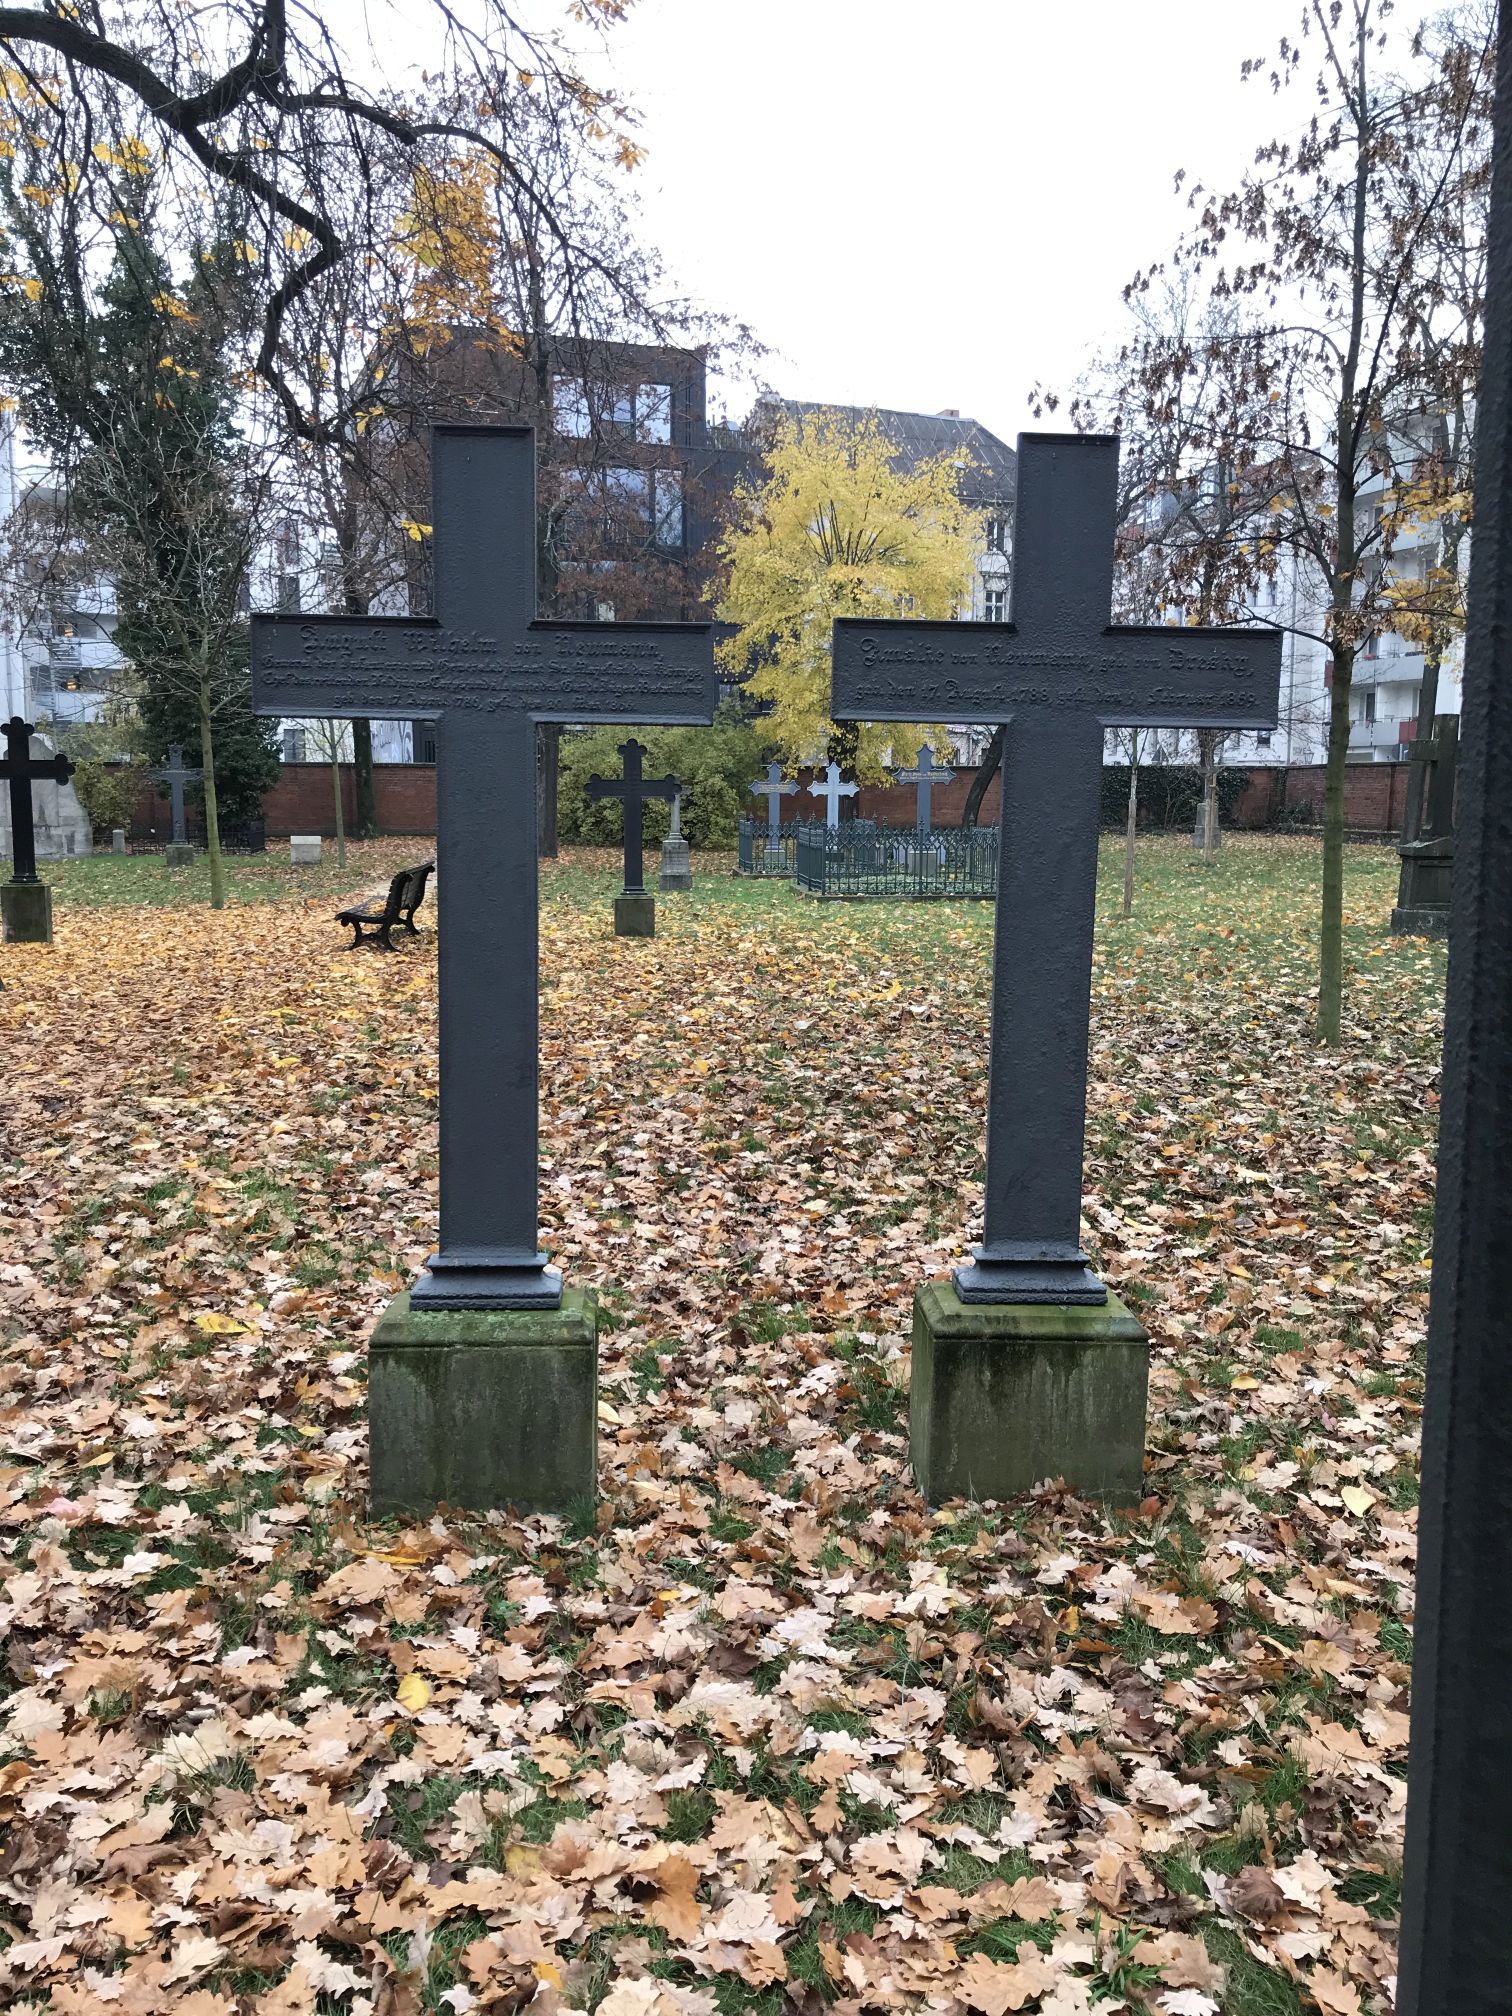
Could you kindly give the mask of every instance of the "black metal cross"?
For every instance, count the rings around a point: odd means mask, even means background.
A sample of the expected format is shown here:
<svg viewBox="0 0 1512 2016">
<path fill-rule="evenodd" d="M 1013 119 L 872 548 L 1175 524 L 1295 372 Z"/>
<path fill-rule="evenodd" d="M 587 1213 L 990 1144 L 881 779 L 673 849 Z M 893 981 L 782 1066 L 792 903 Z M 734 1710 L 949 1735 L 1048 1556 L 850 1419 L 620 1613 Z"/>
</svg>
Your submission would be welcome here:
<svg viewBox="0 0 1512 2016">
<path fill-rule="evenodd" d="M 1276 724 L 1281 650 L 1280 632 L 1110 625 L 1118 446 L 1116 438 L 1035 434 L 1020 436 L 1011 623 L 841 619 L 834 626 L 832 715 L 838 720 L 940 720 L 1005 723 L 983 1242 L 954 1280 L 964 1301 L 1103 1303 L 1107 1290 L 1088 1269 L 1079 1236 L 1103 731 L 1116 726 L 1265 727 Z"/>
<path fill-rule="evenodd" d="M 434 617 L 257 616 L 253 622 L 254 705 L 260 714 L 300 718 L 436 719 L 440 898 L 440 1242 L 411 1294 L 416 1309 L 550 1307 L 560 1303 L 561 1278 L 538 1249 L 538 929 L 535 723 L 605 722 L 703 726 L 713 719 L 717 694 L 709 625 L 543 621 L 536 618 L 536 456 L 532 428 L 435 428 L 432 439 Z"/>
<path fill-rule="evenodd" d="M 156 781 L 167 783 L 170 789 L 173 843 L 180 845 L 186 845 L 184 788 L 186 784 L 200 780 L 204 774 L 203 769 L 184 766 L 182 745 L 169 745 L 167 765 L 148 771 L 149 776 Z"/>
<path fill-rule="evenodd" d="M 915 767 L 898 771 L 898 781 L 916 785 L 916 829 L 927 833 L 932 823 L 932 788 L 934 783 L 947 781 L 955 774 L 951 766 L 935 766 L 932 747 L 926 742 L 918 747 Z"/>
<path fill-rule="evenodd" d="M 0 760 L 0 776 L 9 780 L 10 816 L 12 839 L 12 881 L 37 883 L 34 824 L 31 788 L 33 781 L 48 780 L 66 784 L 75 767 L 61 752 L 39 761 L 30 755 L 30 743 L 36 728 L 15 715 L 0 730 L 5 742 L 5 755 Z"/>
<path fill-rule="evenodd" d="M 682 787 L 679 779 L 673 774 L 656 780 L 643 777 L 644 745 L 632 738 L 617 748 L 624 766 L 623 779 L 615 780 L 591 775 L 586 786 L 589 799 L 619 798 L 623 801 L 624 827 L 624 894 L 643 894 L 643 806 L 647 799 L 675 800 Z"/>
</svg>

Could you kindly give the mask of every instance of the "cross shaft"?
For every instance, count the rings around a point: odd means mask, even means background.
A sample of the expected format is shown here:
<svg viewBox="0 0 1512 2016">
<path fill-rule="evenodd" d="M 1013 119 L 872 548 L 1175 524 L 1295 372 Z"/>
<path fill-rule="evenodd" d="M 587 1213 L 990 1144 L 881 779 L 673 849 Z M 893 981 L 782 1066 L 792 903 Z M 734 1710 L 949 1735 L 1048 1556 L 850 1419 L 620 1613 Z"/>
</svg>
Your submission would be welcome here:
<svg viewBox="0 0 1512 2016">
<path fill-rule="evenodd" d="M 61 752 L 39 761 L 30 755 L 30 741 L 36 731 L 35 726 L 14 715 L 0 730 L 5 744 L 5 755 L 0 760 L 0 776 L 8 779 L 12 838 L 12 881 L 37 883 L 34 822 L 31 794 L 32 782 L 42 780 L 66 783 L 76 767 Z"/>
<path fill-rule="evenodd" d="M 623 801 L 624 831 L 624 894 L 633 895 L 644 894 L 644 859 L 643 808 L 648 798 L 676 802 L 682 784 L 674 774 L 656 780 L 643 777 L 644 745 L 632 738 L 618 748 L 625 769 L 622 779 L 607 779 L 591 774 L 586 787 L 589 799 L 596 802 L 609 797 Z"/>
</svg>

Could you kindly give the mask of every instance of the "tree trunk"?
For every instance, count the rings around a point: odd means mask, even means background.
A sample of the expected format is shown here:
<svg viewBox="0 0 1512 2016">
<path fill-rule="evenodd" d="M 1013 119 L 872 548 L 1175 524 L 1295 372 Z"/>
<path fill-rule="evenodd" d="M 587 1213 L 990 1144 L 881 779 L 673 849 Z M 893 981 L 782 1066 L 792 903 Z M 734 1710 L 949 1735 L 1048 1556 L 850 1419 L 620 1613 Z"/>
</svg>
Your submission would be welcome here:
<svg viewBox="0 0 1512 2016">
<path fill-rule="evenodd" d="M 559 852 L 558 801 L 560 723 L 541 723 L 537 729 L 538 858 L 556 858 Z"/>
<path fill-rule="evenodd" d="M 1139 747 L 1139 730 L 1130 730 L 1131 756 L 1125 842 L 1122 916 L 1127 919 L 1132 913 L 1133 901 L 1137 805 Z"/>
<path fill-rule="evenodd" d="M 225 873 L 220 837 L 217 792 L 214 769 L 214 750 L 211 705 L 211 685 L 208 667 L 202 664 L 198 689 L 201 763 L 206 835 L 206 847 L 210 871 L 211 907 L 218 910 L 224 908 L 226 896 Z"/>
<path fill-rule="evenodd" d="M 969 789 L 961 817 L 961 828 L 966 831 L 975 827 L 985 796 L 993 777 L 999 771 L 1004 743 L 1005 727 L 1001 723 L 994 729 L 973 782 Z"/>
<path fill-rule="evenodd" d="M 333 788 L 335 831 L 338 867 L 344 871 L 346 867 L 346 838 L 341 770 L 341 747 L 339 737 L 339 724 L 333 720 L 326 723 L 328 743 L 331 753 L 331 771 Z"/>
<path fill-rule="evenodd" d="M 355 792 L 354 837 L 365 839 L 376 837 L 379 831 L 374 787 L 372 730 L 370 721 L 359 718 L 352 721 Z"/>
<path fill-rule="evenodd" d="M 1323 842 L 1317 1031 L 1319 1042 L 1334 1046 L 1340 1039 L 1342 994 L 1342 913 L 1344 834 L 1344 793 L 1349 733 L 1353 648 L 1336 649 L 1330 711 L 1323 813 Z"/>
<path fill-rule="evenodd" d="M 1203 797 L 1202 801 L 1203 861 L 1209 867 L 1216 862 L 1218 841 L 1217 764 L 1219 736 L 1214 730 L 1199 730 L 1198 738 L 1202 770 Z"/>
</svg>

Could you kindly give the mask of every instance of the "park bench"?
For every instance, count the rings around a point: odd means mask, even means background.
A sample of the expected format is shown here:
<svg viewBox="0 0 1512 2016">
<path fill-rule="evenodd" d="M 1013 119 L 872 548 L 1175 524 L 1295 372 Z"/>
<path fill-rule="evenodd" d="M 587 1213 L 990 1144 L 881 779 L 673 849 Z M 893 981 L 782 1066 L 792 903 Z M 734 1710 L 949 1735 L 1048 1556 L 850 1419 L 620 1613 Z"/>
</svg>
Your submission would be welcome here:
<svg viewBox="0 0 1512 2016">
<path fill-rule="evenodd" d="M 361 944 L 366 929 L 386 951 L 395 949 L 390 933 L 396 925 L 401 925 L 413 935 L 419 935 L 412 918 L 423 900 L 428 880 L 436 865 L 432 860 L 399 870 L 392 878 L 383 904 L 351 907 L 337 914 L 337 921 L 351 926 L 354 932 L 353 947 Z"/>
</svg>

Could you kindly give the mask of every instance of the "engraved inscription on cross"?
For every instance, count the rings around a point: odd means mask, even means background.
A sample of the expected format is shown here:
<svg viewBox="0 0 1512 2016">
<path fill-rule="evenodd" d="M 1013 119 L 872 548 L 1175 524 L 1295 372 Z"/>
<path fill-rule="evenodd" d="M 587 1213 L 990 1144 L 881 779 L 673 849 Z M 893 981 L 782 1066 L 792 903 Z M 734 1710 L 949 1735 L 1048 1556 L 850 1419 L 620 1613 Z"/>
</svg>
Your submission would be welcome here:
<svg viewBox="0 0 1512 2016">
<path fill-rule="evenodd" d="M 713 720 L 716 686 L 709 626 L 537 620 L 535 434 L 529 427 L 438 427 L 432 435 L 434 614 L 431 618 L 259 616 L 253 622 L 254 705 L 260 714 L 290 717 L 432 718 L 436 721 L 439 879 L 440 1240 L 410 1296 L 415 1309 L 555 1307 L 562 1284 L 538 1245 L 537 722 L 702 725 Z"/>
<path fill-rule="evenodd" d="M 832 716 L 838 720 L 939 720 L 1006 724 L 994 965 L 983 1242 L 954 1279 L 963 1301 L 1103 1303 L 1107 1292 L 1088 1267 L 1079 1238 L 1103 730 L 1123 726 L 1266 728 L 1276 724 L 1281 649 L 1280 632 L 1110 625 L 1118 446 L 1116 438 L 1034 434 L 1019 438 L 1012 619 L 1006 623 L 840 619 L 834 625 Z"/>
</svg>

